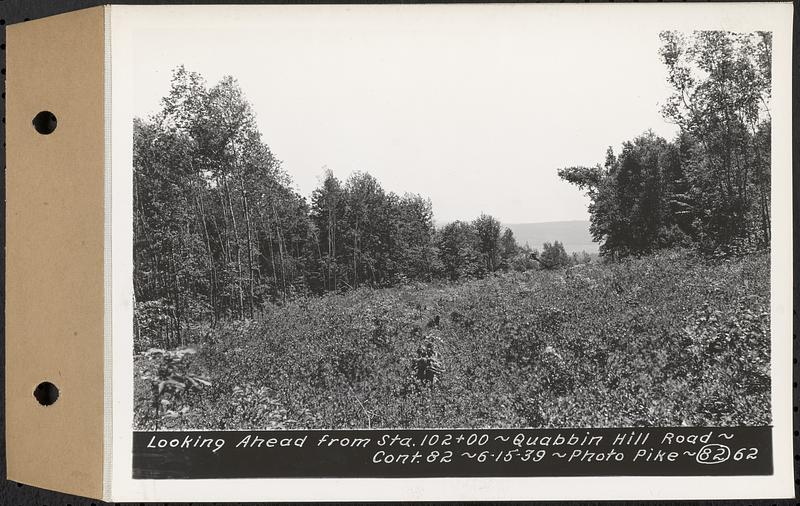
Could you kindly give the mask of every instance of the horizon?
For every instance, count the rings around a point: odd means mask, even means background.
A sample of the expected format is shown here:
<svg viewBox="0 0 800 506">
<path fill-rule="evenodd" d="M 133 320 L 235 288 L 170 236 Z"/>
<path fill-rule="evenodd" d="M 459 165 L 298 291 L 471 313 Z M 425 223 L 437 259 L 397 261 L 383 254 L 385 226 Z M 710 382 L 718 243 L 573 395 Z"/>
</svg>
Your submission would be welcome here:
<svg viewBox="0 0 800 506">
<path fill-rule="evenodd" d="M 515 225 L 548 224 L 571 223 L 581 223 L 585 222 L 588 223 L 592 220 L 588 219 L 559 220 L 527 222 L 506 222 L 499 220 L 502 226 L 506 227 Z M 444 223 L 445 225 L 456 221 L 466 222 L 471 221 L 480 216 L 480 214 L 485 214 L 495 217 L 489 213 L 480 213 L 471 219 L 458 219 L 447 221 L 433 219 L 434 225 L 438 226 L 440 222 Z"/>
</svg>

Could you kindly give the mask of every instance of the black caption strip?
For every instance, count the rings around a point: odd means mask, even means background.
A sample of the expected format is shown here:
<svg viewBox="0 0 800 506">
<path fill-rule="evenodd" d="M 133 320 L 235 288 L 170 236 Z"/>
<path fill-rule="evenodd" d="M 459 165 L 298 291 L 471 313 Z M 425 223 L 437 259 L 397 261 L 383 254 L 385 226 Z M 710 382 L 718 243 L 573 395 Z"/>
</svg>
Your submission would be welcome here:
<svg viewBox="0 0 800 506">
<path fill-rule="evenodd" d="M 133 479 L 276 478 L 329 477 L 333 478 L 390 477 L 658 476 L 772 475 L 771 427 L 695 428 L 660 428 L 586 429 L 539 429 L 373 430 L 133 432 Z"/>
</svg>

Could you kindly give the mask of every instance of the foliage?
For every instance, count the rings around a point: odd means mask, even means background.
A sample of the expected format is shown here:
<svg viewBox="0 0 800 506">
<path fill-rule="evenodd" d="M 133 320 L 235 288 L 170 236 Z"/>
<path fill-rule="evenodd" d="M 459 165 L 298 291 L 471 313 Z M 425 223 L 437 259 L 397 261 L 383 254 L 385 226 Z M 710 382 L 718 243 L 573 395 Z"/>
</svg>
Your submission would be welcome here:
<svg viewBox="0 0 800 506">
<path fill-rule="evenodd" d="M 316 229 L 315 248 L 318 258 L 306 265 L 306 273 L 312 280 L 310 285 L 315 293 L 357 287 L 365 284 L 371 286 L 389 286 L 411 280 L 429 280 L 435 272 L 437 253 L 434 246 L 434 228 L 431 202 L 418 195 L 408 194 L 401 196 L 383 190 L 378 181 L 367 173 L 354 173 L 343 185 L 330 171 L 326 171 L 321 186 L 312 193 L 310 218 Z"/>
<path fill-rule="evenodd" d="M 618 157 L 609 147 L 604 164 L 593 167 L 566 167 L 557 171 L 561 178 L 585 191 L 590 198 L 591 230 L 594 240 L 601 242 L 601 254 L 613 257 L 644 254 L 663 248 L 693 244 L 708 253 L 735 254 L 768 248 L 770 240 L 770 86 L 771 34 L 764 32 L 741 34 L 719 31 L 702 31 L 688 35 L 677 32 L 662 32 L 660 56 L 667 69 L 668 81 L 674 92 L 662 109 L 663 116 L 681 128 L 675 141 L 668 142 L 649 131 L 624 144 Z"/>
<path fill-rule="evenodd" d="M 501 265 L 501 232 L 502 228 L 500 222 L 492 216 L 486 214 L 482 214 L 473 223 L 477 237 L 477 243 L 478 251 L 483 261 L 486 272 L 493 272 L 499 269 Z"/>
<path fill-rule="evenodd" d="M 685 155 L 687 193 L 682 198 L 700 239 L 708 243 L 725 247 L 742 238 L 752 244 L 763 247 L 769 245 L 770 139 L 771 119 L 768 106 L 771 93 L 771 32 L 742 34 L 720 31 L 700 31 L 687 36 L 677 32 L 661 33 L 662 46 L 660 55 L 668 71 L 668 79 L 675 92 L 663 109 L 664 116 L 678 124 L 686 136 L 694 140 L 695 144 Z"/>
<path fill-rule="evenodd" d="M 472 277 L 479 277 L 486 273 L 486 264 L 480 256 L 480 241 L 475 226 L 471 223 L 456 221 L 445 225 L 439 233 L 437 240 L 443 272 L 448 279 L 453 280 Z"/>
<path fill-rule="evenodd" d="M 570 262 L 572 265 L 587 264 L 593 261 L 593 256 L 585 251 L 579 252 L 573 252 L 570 259 Z"/>
<path fill-rule="evenodd" d="M 571 259 L 566 252 L 562 243 L 556 240 L 554 243 L 545 242 L 540 257 L 540 261 L 546 269 L 555 269 L 569 266 L 571 263 Z"/>
<path fill-rule="evenodd" d="M 507 227 L 503 232 L 502 236 L 500 237 L 499 244 L 500 268 L 504 269 L 509 267 L 512 260 L 518 254 L 523 252 L 523 249 L 517 243 L 512 230 Z"/>
<path fill-rule="evenodd" d="M 137 411 L 137 415 L 143 424 L 154 424 L 156 429 L 184 425 L 183 417 L 190 415 L 193 397 L 211 384 L 207 379 L 193 371 L 191 359 L 196 352 L 194 348 L 184 348 L 174 351 L 152 348 L 138 356 L 138 378 L 142 382 L 135 382 L 135 402 L 140 402 L 145 398 L 148 405 Z"/>
<path fill-rule="evenodd" d="M 200 75 L 180 67 L 173 72 L 170 91 L 162 101 L 162 109 L 151 118 L 134 120 L 134 287 L 136 303 L 136 351 L 158 346 L 172 349 L 193 341 L 188 334 L 207 323 L 212 328 L 221 322 L 254 318 L 272 303 L 283 303 L 297 297 L 354 289 L 361 286 L 384 287 L 443 278 L 479 277 L 509 267 L 509 261 L 519 250 L 508 230 L 501 240 L 499 221 L 485 213 L 471 223 L 453 224 L 441 231 L 435 231 L 431 201 L 417 194 L 399 195 L 386 191 L 370 173 L 356 172 L 343 182 L 327 169 L 309 201 L 297 194 L 288 175 L 259 134 L 253 112 L 236 81 L 228 76 L 210 88 Z"/>
<path fill-rule="evenodd" d="M 711 260 L 688 251 L 669 251 L 614 263 L 587 263 L 579 271 L 545 271 L 509 272 L 475 280 L 407 285 L 380 289 L 364 287 L 345 293 L 295 299 L 266 311 L 253 320 L 222 322 L 202 341 L 189 366 L 189 373 L 205 377 L 212 384 L 182 397 L 182 416 L 159 422 L 144 415 L 153 403 L 150 379 L 142 379 L 142 373 L 161 366 L 162 354 L 136 355 L 136 428 L 222 428 L 511 427 L 737 425 L 769 424 L 769 258 L 765 253 L 734 259 Z M 421 350 L 429 344 L 440 364 L 435 381 L 420 380 L 416 372 Z"/>
<path fill-rule="evenodd" d="M 174 73 L 170 93 L 162 100 L 162 110 L 151 119 L 134 121 L 134 285 L 137 307 L 157 300 L 168 314 L 170 340 L 156 344 L 169 347 L 184 344 L 184 330 L 199 322 L 253 316 L 263 299 L 302 288 L 304 282 L 297 267 L 303 252 L 303 238 L 310 233 L 305 201 L 288 188 L 288 179 L 266 145 L 262 142 L 251 109 L 234 79 L 228 77 L 209 89 L 199 75 L 178 68 Z"/>
</svg>

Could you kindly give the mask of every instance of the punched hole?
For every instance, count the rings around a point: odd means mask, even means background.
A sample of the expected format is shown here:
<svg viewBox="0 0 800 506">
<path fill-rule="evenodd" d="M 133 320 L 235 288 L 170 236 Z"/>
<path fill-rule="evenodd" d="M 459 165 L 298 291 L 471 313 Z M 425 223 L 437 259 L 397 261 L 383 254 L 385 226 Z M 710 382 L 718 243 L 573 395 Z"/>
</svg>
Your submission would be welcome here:
<svg viewBox="0 0 800 506">
<path fill-rule="evenodd" d="M 41 382 L 35 389 L 33 393 L 34 396 L 39 403 L 44 406 L 49 406 L 55 403 L 59 397 L 59 390 L 55 385 L 49 382 Z"/>
<path fill-rule="evenodd" d="M 53 132 L 57 126 L 57 120 L 55 115 L 49 111 L 42 111 L 35 116 L 32 123 L 37 132 L 43 135 L 47 135 Z"/>
</svg>

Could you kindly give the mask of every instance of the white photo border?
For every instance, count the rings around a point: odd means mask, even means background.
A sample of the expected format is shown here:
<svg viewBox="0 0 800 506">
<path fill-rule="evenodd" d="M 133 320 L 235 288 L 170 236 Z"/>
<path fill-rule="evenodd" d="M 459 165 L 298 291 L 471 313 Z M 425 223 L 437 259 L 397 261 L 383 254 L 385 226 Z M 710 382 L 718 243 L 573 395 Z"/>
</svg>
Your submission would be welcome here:
<svg viewBox="0 0 800 506">
<path fill-rule="evenodd" d="M 111 334 L 107 337 L 112 399 L 107 414 L 107 475 L 111 479 L 106 499 L 117 501 L 312 501 L 455 500 L 568 500 L 745 499 L 794 497 L 792 402 L 792 275 L 792 231 L 791 99 L 792 3 L 656 3 L 650 4 L 560 4 L 330 5 L 108 6 L 106 29 L 110 37 L 110 88 L 105 91 L 110 94 L 111 158 L 107 172 L 110 178 L 111 269 L 105 273 L 111 284 L 111 304 L 107 306 Z M 548 15 L 554 22 L 651 24 L 661 29 L 690 30 L 769 31 L 773 33 L 772 237 L 771 260 L 772 403 L 774 475 L 766 476 L 490 478 L 290 479 L 161 480 L 136 480 L 132 479 L 133 389 L 133 330 L 132 151 L 135 81 L 132 65 L 139 30 L 170 29 L 177 23 L 195 25 L 198 35 L 233 27 L 239 30 L 257 29 L 259 16 L 303 16 L 313 11 L 307 22 L 323 22 L 326 13 L 343 9 L 357 11 L 363 16 L 395 9 L 421 15 L 441 9 L 479 9 L 495 15 Z"/>
</svg>

